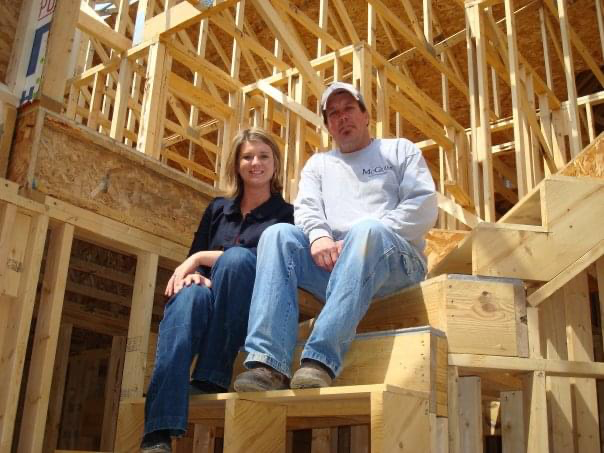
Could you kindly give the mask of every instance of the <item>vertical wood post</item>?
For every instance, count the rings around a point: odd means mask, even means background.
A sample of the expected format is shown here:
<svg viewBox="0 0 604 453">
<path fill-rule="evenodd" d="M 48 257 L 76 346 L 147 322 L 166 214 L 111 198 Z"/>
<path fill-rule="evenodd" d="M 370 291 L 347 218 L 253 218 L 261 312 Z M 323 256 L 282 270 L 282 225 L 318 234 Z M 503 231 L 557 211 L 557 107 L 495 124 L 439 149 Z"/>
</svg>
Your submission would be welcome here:
<svg viewBox="0 0 604 453">
<path fill-rule="evenodd" d="M 483 446 L 483 435 L 481 391 L 481 381 L 479 377 L 460 377 L 458 380 L 459 398 L 460 442 L 461 452 L 468 453 L 481 453 Z"/>
<path fill-rule="evenodd" d="M 0 356 L 0 380 L 1 384 L 0 389 L 0 451 L 10 451 L 12 443 L 15 420 L 22 379 L 22 375 L 36 294 L 37 286 L 44 249 L 49 217 L 37 213 L 31 219 L 29 230 L 25 239 L 27 244 L 16 298 L 0 297 L 0 318 L 5 317 L 5 327 L 1 333 L 4 337 L 1 343 Z M 23 233 L 17 230 L 16 234 Z"/>
<path fill-rule="evenodd" d="M 151 156 L 159 160 L 160 156 L 164 129 L 164 121 L 167 92 L 167 76 L 170 69 L 170 58 L 163 43 L 159 42 L 155 42 L 150 46 L 147 67 L 147 77 L 142 104 L 141 119 L 137 143 L 137 150 L 143 153 Z"/>
<path fill-rule="evenodd" d="M 130 316 L 130 318 L 122 382 L 121 399 L 142 397 L 147 358 L 150 329 L 158 262 L 158 255 L 146 252 L 142 252 L 138 255 Z"/>
<path fill-rule="evenodd" d="M 18 449 L 18 453 L 37 452 L 42 450 L 51 386 L 53 369 L 59 334 L 61 316 L 74 231 L 73 225 L 67 224 L 62 224 L 53 228 L 51 234 L 38 312 L 25 401 Z"/>
<path fill-rule="evenodd" d="M 227 401 L 225 412 L 224 453 L 233 453 L 262 452 L 269 453 L 285 453 L 286 447 L 286 407 L 275 404 L 255 402 L 236 399 Z"/>
<path fill-rule="evenodd" d="M 58 442 L 63 402 L 69 357 L 71 338 L 73 326 L 70 324 L 62 324 L 60 327 L 54 363 L 51 390 L 49 400 L 43 449 L 42 453 L 54 453 Z"/>
</svg>

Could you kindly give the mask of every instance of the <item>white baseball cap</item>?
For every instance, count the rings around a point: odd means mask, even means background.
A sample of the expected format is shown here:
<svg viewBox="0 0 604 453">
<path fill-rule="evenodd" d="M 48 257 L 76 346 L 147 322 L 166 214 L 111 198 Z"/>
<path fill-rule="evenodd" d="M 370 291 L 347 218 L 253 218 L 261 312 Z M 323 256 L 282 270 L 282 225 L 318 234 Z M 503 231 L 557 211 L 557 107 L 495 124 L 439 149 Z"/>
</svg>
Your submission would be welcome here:
<svg viewBox="0 0 604 453">
<path fill-rule="evenodd" d="M 354 85 L 342 82 L 332 82 L 323 93 L 321 99 L 321 110 L 325 120 L 325 112 L 328 100 L 331 95 L 340 92 L 345 91 L 351 94 L 359 103 L 366 110 L 365 102 L 361 94 Z"/>
</svg>

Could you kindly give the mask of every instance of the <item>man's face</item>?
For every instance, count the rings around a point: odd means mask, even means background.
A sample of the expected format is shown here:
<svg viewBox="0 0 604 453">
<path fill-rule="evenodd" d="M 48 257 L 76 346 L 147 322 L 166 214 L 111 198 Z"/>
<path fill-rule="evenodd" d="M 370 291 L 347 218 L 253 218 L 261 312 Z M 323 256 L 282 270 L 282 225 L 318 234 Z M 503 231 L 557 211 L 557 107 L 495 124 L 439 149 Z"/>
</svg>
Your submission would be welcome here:
<svg viewBox="0 0 604 453">
<path fill-rule="evenodd" d="M 367 112 L 362 111 L 358 102 L 350 93 L 343 91 L 332 94 L 329 98 L 326 106 L 325 113 L 327 120 L 327 129 L 334 139 L 342 152 L 353 152 L 361 149 L 367 146 L 370 141 L 368 126 L 369 117 Z"/>
</svg>

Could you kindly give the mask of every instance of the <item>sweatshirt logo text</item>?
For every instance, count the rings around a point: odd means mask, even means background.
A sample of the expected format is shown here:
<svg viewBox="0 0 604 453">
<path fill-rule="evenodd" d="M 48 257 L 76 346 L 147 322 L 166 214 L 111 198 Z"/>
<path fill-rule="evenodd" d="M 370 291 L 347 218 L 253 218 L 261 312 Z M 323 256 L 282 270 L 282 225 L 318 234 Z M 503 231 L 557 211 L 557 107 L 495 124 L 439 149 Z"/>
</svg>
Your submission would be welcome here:
<svg viewBox="0 0 604 453">
<path fill-rule="evenodd" d="M 366 168 L 362 169 L 362 175 L 371 177 L 385 174 L 388 171 L 393 169 L 393 165 L 386 165 L 384 166 L 378 166 L 371 168 Z"/>
</svg>

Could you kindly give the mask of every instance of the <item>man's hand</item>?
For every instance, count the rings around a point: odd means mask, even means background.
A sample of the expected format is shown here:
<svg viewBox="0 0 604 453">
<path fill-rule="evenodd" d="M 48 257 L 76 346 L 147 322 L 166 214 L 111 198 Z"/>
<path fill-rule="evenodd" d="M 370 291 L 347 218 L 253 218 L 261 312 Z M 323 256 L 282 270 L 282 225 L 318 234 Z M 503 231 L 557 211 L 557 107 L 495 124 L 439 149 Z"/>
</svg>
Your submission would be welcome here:
<svg viewBox="0 0 604 453">
<path fill-rule="evenodd" d="M 166 296 L 170 297 L 176 294 L 185 286 L 189 286 L 193 284 L 203 285 L 211 288 L 211 281 L 200 274 L 196 273 L 197 265 L 197 261 L 194 256 L 188 258 L 180 265 L 176 268 L 167 285 L 165 292 Z"/>
<path fill-rule="evenodd" d="M 321 237 L 313 242 L 310 249 L 312 258 L 316 265 L 331 273 L 341 252 L 343 241 L 338 241 L 336 242 L 332 239 L 328 237 Z"/>
</svg>

